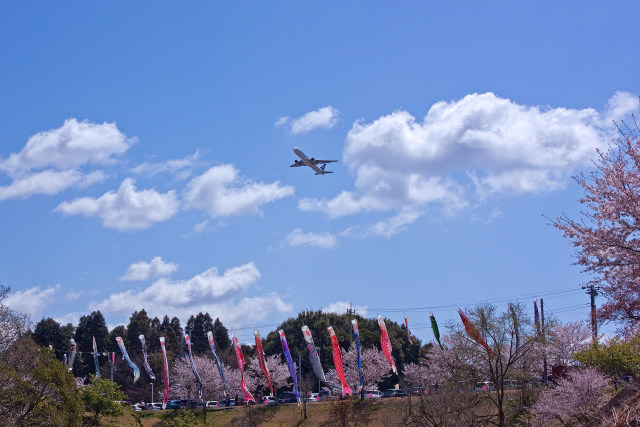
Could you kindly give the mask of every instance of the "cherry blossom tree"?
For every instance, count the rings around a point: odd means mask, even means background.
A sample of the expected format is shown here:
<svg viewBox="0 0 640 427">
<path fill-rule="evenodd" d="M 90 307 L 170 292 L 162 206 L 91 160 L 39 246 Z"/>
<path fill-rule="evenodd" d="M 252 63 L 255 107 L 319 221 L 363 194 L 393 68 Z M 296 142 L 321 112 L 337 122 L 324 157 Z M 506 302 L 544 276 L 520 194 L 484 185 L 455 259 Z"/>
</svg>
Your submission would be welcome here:
<svg viewBox="0 0 640 427">
<path fill-rule="evenodd" d="M 286 387 L 290 388 L 293 383 L 287 366 L 282 359 L 281 354 L 276 354 L 265 357 L 265 363 L 269 371 L 270 380 L 276 394 L 278 390 Z M 255 381 L 256 387 L 262 386 L 269 394 L 270 392 L 267 382 L 260 368 L 257 356 L 250 359 L 247 370 L 245 372 L 245 381 L 248 375 Z"/>
<path fill-rule="evenodd" d="M 555 365 L 568 366 L 575 363 L 574 355 L 589 346 L 591 335 L 591 328 L 583 321 L 577 321 L 564 324 L 557 324 L 548 329 L 545 346 L 548 360 Z"/>
<path fill-rule="evenodd" d="M 573 371 L 568 378 L 559 380 L 557 386 L 544 390 L 539 399 L 531 409 L 531 412 L 534 416 L 534 425 L 545 426 L 554 423 L 559 423 L 563 425 L 583 425 L 590 421 L 594 421 L 601 405 L 605 402 L 607 397 L 606 392 L 609 387 L 609 379 L 594 368 L 587 368 Z"/>
<path fill-rule="evenodd" d="M 362 349 L 361 354 L 361 361 L 363 380 L 363 388 L 360 390 L 360 382 L 357 361 L 357 350 L 354 342 L 348 350 L 341 349 L 345 375 L 347 383 L 354 393 L 357 394 L 367 389 L 377 388 L 377 385 L 392 374 L 391 368 L 387 360 L 382 351 L 374 347 Z M 327 382 L 339 388 L 339 382 L 336 371 L 333 367 L 326 374 Z"/>
<path fill-rule="evenodd" d="M 194 356 L 193 360 L 202 382 L 204 400 L 221 400 L 224 396 L 224 387 L 215 360 L 206 357 Z M 176 360 L 171 377 L 170 390 L 170 395 L 176 398 L 197 398 L 198 385 L 191 368 L 189 360 L 185 357 Z M 239 370 L 230 367 L 223 363 L 223 369 L 229 392 L 232 396 L 236 394 L 242 395 L 240 384 L 241 375 Z M 255 390 L 256 386 L 256 380 L 245 374 L 245 382 L 249 390 Z"/>
<path fill-rule="evenodd" d="M 552 222 L 573 244 L 576 249 L 577 263 L 584 267 L 584 271 L 593 274 L 592 284 L 600 286 L 600 292 L 607 300 L 598 311 L 598 316 L 605 320 L 622 322 L 625 327 L 634 326 L 640 319 L 640 130 L 636 124 L 634 129 L 621 130 L 621 137 L 613 142 L 607 151 L 597 151 L 596 170 L 588 175 L 580 174 L 574 178 L 586 193 L 579 201 L 585 208 L 579 221 L 564 215 Z"/>
</svg>

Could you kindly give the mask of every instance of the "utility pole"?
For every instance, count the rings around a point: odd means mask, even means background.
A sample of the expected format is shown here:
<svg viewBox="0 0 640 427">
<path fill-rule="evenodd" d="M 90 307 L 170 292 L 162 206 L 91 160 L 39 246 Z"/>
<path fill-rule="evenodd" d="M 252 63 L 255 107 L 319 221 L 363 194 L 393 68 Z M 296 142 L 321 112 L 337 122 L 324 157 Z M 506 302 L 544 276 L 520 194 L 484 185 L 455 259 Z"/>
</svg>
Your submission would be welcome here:
<svg viewBox="0 0 640 427">
<path fill-rule="evenodd" d="M 347 311 L 348 312 L 349 320 L 350 339 L 350 347 L 353 342 L 353 329 L 351 323 L 351 319 L 352 311 L 351 300 L 349 303 L 349 307 Z"/>
<path fill-rule="evenodd" d="M 547 386 L 548 380 L 548 370 L 546 354 L 546 345 L 543 344 L 544 351 L 543 356 L 543 385 Z M 541 312 L 541 326 L 542 338 L 544 344 L 546 341 L 545 328 L 544 305 L 542 297 L 540 300 Z"/>
<path fill-rule="evenodd" d="M 594 343 L 597 341 L 598 332 L 597 327 L 596 309 L 595 298 L 598 293 L 598 288 L 592 284 L 588 286 L 583 286 L 582 289 L 587 289 L 587 292 L 590 296 L 591 318 L 592 335 L 592 339 Z"/>
</svg>

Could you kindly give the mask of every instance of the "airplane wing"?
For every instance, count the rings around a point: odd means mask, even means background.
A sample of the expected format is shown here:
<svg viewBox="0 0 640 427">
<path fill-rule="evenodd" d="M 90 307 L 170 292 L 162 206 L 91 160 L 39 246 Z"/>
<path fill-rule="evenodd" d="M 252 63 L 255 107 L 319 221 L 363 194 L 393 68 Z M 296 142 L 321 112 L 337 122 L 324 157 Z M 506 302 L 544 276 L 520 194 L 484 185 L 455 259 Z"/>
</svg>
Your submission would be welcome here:
<svg viewBox="0 0 640 427">
<path fill-rule="evenodd" d="M 299 160 L 295 160 L 294 162 L 295 163 L 289 166 L 291 167 L 295 167 L 306 166 L 303 161 Z"/>
<path fill-rule="evenodd" d="M 338 162 L 338 160 L 325 160 L 309 159 L 315 164 L 323 164 L 335 162 Z"/>
</svg>

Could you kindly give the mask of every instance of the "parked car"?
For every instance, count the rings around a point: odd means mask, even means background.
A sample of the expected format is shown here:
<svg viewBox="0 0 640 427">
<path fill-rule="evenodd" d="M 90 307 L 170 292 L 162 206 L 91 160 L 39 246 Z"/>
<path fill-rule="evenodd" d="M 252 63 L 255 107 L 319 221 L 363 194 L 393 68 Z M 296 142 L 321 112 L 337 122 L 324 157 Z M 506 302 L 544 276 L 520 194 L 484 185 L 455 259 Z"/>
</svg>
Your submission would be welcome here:
<svg viewBox="0 0 640 427">
<path fill-rule="evenodd" d="M 138 403 L 134 404 L 132 406 L 133 411 L 142 411 L 146 409 L 144 406 Z"/>
<path fill-rule="evenodd" d="M 289 392 L 283 392 L 277 400 L 277 402 L 281 404 L 286 403 L 297 403 L 297 399 L 295 395 L 295 393 Z"/>
<path fill-rule="evenodd" d="M 493 384 L 489 381 L 480 381 L 482 382 L 477 382 L 475 388 L 476 391 L 490 391 L 495 390 L 495 388 Z"/>
<path fill-rule="evenodd" d="M 151 403 L 147 403 L 147 409 L 150 410 L 162 410 L 162 403 L 153 402 Z"/>
<path fill-rule="evenodd" d="M 383 398 L 396 397 L 402 397 L 406 396 L 405 390 L 401 389 L 388 389 L 383 392 L 382 396 Z"/>
<path fill-rule="evenodd" d="M 417 387 L 417 386 L 411 388 L 410 393 L 411 395 L 418 396 L 428 394 L 428 389 L 426 389 L 423 387 Z"/>
<path fill-rule="evenodd" d="M 367 399 L 377 399 L 382 397 L 383 395 L 383 393 L 378 390 L 365 390 L 364 393 L 364 398 Z"/>
<path fill-rule="evenodd" d="M 311 393 L 307 398 L 307 402 L 320 402 L 320 397 L 319 393 Z"/>
<path fill-rule="evenodd" d="M 212 408 L 217 407 L 218 401 L 214 400 L 210 401 L 207 401 L 206 403 L 206 407 L 208 408 Z"/>
<path fill-rule="evenodd" d="M 179 409 L 181 408 L 180 401 L 181 400 L 169 400 L 166 405 L 165 409 Z"/>
<path fill-rule="evenodd" d="M 215 406 L 220 407 L 230 407 L 235 406 L 235 399 L 229 399 L 228 401 L 226 400 L 222 400 L 218 401 L 217 405 Z"/>
<path fill-rule="evenodd" d="M 324 389 L 322 390 L 320 390 L 319 395 L 320 401 L 325 401 L 332 397 L 331 391 Z"/>
<path fill-rule="evenodd" d="M 263 396 L 260 401 L 260 403 L 267 405 L 272 405 L 277 403 L 277 401 L 275 397 L 271 396 Z"/>
</svg>

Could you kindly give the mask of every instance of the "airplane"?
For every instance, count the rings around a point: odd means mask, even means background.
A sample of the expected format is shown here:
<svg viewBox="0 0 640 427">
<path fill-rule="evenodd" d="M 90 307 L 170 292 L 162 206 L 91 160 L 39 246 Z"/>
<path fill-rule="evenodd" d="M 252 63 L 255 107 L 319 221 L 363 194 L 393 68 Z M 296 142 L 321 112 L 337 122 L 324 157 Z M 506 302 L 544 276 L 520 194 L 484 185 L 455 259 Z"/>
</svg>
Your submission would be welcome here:
<svg viewBox="0 0 640 427">
<path fill-rule="evenodd" d="M 329 173 L 334 173 L 331 171 L 325 171 L 326 163 L 337 162 L 337 160 L 317 160 L 313 158 L 308 158 L 299 148 L 295 147 L 293 150 L 296 155 L 300 157 L 301 160 L 295 160 L 294 164 L 290 165 L 290 167 L 308 166 L 316 172 L 315 175 L 323 175 Z M 321 167 L 317 166 L 321 163 Z"/>
</svg>

